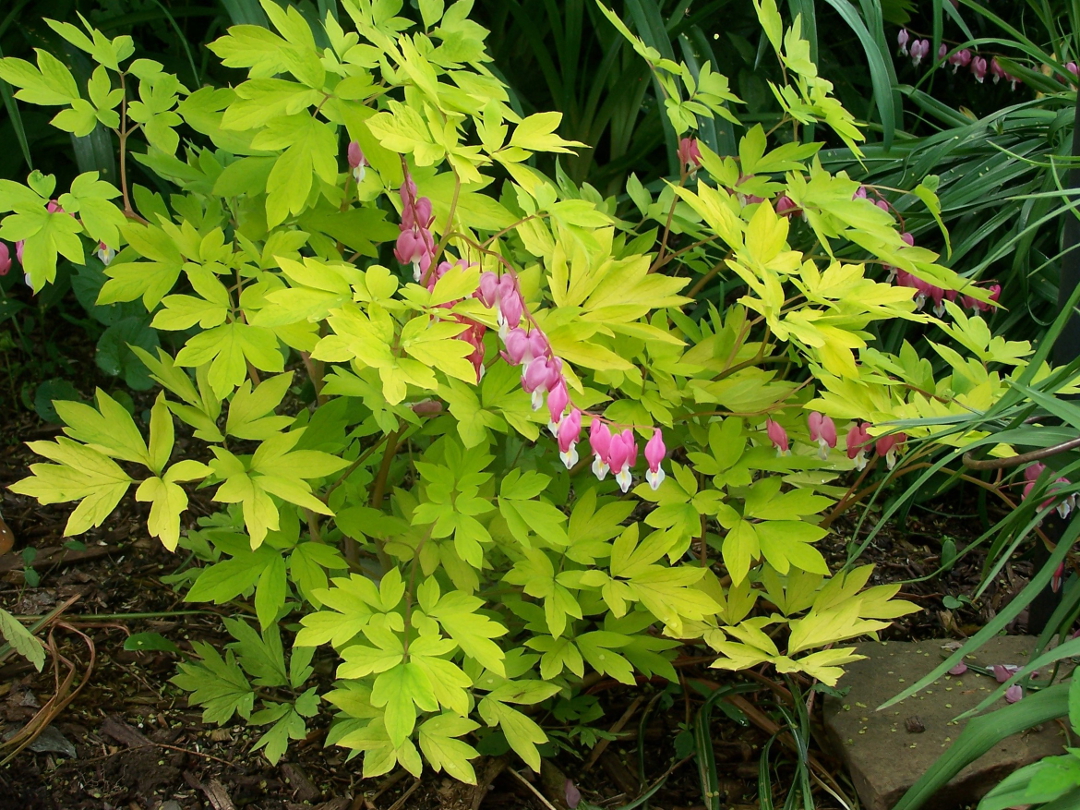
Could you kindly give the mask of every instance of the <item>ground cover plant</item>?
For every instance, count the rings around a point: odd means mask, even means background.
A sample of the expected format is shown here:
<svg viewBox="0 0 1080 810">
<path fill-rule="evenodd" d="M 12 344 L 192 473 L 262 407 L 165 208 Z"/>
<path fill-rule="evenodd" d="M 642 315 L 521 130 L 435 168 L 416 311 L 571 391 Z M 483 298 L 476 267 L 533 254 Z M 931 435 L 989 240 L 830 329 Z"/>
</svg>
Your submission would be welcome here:
<svg viewBox="0 0 1080 810">
<path fill-rule="evenodd" d="M 1 235 L 14 267 L 36 292 L 54 280 L 61 259 L 98 278 L 97 303 L 141 305 L 178 351 L 131 349 L 162 389 L 144 414 L 100 390 L 93 404 L 56 402 L 66 435 L 30 446 L 48 460 L 12 488 L 45 504 L 78 501 L 65 531 L 73 536 L 103 523 L 129 491 L 149 506 L 149 533 L 201 563 L 170 578 L 188 601 L 231 605 L 225 652 L 199 642 L 175 679 L 213 724 L 241 720 L 261 729 L 257 747 L 276 762 L 326 705 L 336 718 L 326 741 L 363 755 L 364 775 L 429 767 L 472 782 L 477 754 L 511 751 L 539 771 L 540 706 L 584 734 L 598 702 L 584 688 L 598 680 L 677 679 L 673 651 L 686 642 L 712 648 L 717 669 L 773 668 L 833 686 L 853 654 L 845 641 L 877 631 L 910 609 L 891 586 L 868 587 L 869 567 L 831 572 L 815 543 L 881 467 L 915 463 L 941 443 L 960 448 L 989 435 L 980 426 L 940 436 L 916 419 L 952 419 L 993 406 L 1017 379 L 1040 382 L 1051 372 L 1026 343 L 1003 341 L 986 326 L 994 292 L 963 280 L 907 234 L 897 208 L 917 199 L 933 218 L 940 212 L 932 176 L 908 191 L 870 187 L 821 167 L 818 142 L 798 141 L 807 126 L 827 127 L 857 154 L 863 134 L 811 60 L 800 17 L 785 29 L 773 2 L 756 7 L 784 81 L 772 88 L 785 116 L 776 133 L 740 122 L 740 101 L 721 74 L 664 58 L 603 10 L 657 78 L 678 143 L 679 176 L 654 193 L 630 179 L 631 213 L 558 171 L 548 178 L 531 164 L 535 153 L 565 154 L 581 145 L 558 137 L 558 114 L 517 115 L 487 61 L 483 29 L 468 19 L 469 3 L 422 2 L 419 27 L 398 16 L 396 3 L 346 3 L 347 21 L 325 16 L 317 29 L 297 12 L 263 4 L 272 28 L 236 25 L 210 47 L 226 66 L 248 72 L 235 87 L 190 87 L 149 59 L 131 60 L 132 42 L 60 22 L 51 28 L 97 63 L 84 93 L 55 56 L 0 61 L 0 73 L 23 102 L 60 108 L 53 125 L 80 136 L 105 126 L 119 148 L 117 185 L 83 172 L 62 193 L 50 175 L 0 183 Z M 873 346 L 875 323 L 920 323 L 948 370 L 938 374 L 907 342 L 890 354 Z M 720 117 L 739 129 L 737 155 L 718 155 L 692 136 L 700 118 Z M 187 508 L 194 489 L 208 489 L 219 511 L 195 523 Z M 133 160 L 160 178 L 167 195 L 130 181 Z M 333 688 L 321 689 L 314 671 L 325 660 L 336 669 Z M 838 477 L 857 468 L 863 475 L 849 490 Z"/>
</svg>

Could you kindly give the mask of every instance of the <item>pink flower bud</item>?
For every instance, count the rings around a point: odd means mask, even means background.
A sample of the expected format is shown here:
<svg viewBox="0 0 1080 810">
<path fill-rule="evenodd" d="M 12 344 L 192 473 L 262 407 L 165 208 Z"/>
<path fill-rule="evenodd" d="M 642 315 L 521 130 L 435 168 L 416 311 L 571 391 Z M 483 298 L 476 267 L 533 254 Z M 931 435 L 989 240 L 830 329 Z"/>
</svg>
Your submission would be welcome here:
<svg viewBox="0 0 1080 810">
<path fill-rule="evenodd" d="M 628 429 L 611 437 L 608 453 L 608 463 L 623 493 L 627 492 L 632 481 L 632 476 L 630 469 L 635 465 L 637 454 L 637 444 L 632 432 Z"/>
<path fill-rule="evenodd" d="M 358 142 L 354 140 L 348 144 L 347 155 L 349 166 L 354 169 L 367 165 L 366 159 Z"/>
<path fill-rule="evenodd" d="M 425 229 L 429 228 L 434 219 L 431 199 L 423 197 L 417 200 L 415 207 L 415 217 L 418 226 Z"/>
<path fill-rule="evenodd" d="M 425 252 L 423 242 L 415 230 L 402 230 L 396 241 L 394 256 L 402 264 L 411 264 L 417 262 Z"/>
<path fill-rule="evenodd" d="M 644 453 L 648 466 L 648 470 L 645 475 L 646 481 L 654 491 L 658 489 L 665 477 L 665 473 L 661 467 L 661 463 L 666 455 L 667 450 L 663 441 L 661 429 L 657 428 L 646 445 Z"/>
<path fill-rule="evenodd" d="M 982 83 L 987 73 L 987 61 L 982 57 L 976 56 L 971 59 L 970 70 L 978 82 Z"/>
<path fill-rule="evenodd" d="M 1071 61 L 1066 64 L 1066 70 L 1070 73 L 1075 77 L 1080 78 L 1080 67 L 1078 67 L 1077 62 Z"/>
<path fill-rule="evenodd" d="M 968 668 L 966 664 L 961 661 L 961 662 L 949 670 L 948 669 L 948 674 L 955 676 L 960 676 L 967 672 Z"/>
<path fill-rule="evenodd" d="M 520 295 L 516 292 L 511 295 L 501 297 L 499 304 L 499 316 L 501 323 L 511 328 L 518 326 L 520 324 L 524 309 L 524 305 Z"/>
<path fill-rule="evenodd" d="M 519 328 L 515 328 L 508 331 L 503 341 L 506 350 L 502 353 L 505 360 L 513 366 L 517 366 L 532 360 L 534 356 L 528 355 L 529 345 L 529 338 L 525 331 Z"/>
<path fill-rule="evenodd" d="M 914 246 L 915 242 L 913 235 L 907 232 L 900 233 L 901 240 L 908 246 Z"/>
<path fill-rule="evenodd" d="M 906 434 L 902 433 L 894 433 L 881 437 L 876 440 L 875 449 L 878 455 L 886 457 L 886 462 L 889 469 L 893 469 L 896 463 L 898 450 L 906 441 Z"/>
<path fill-rule="evenodd" d="M 769 439 L 777 449 L 779 455 L 786 455 L 790 452 L 789 447 L 789 439 L 786 431 L 781 425 L 770 418 L 766 419 L 766 431 Z"/>
<path fill-rule="evenodd" d="M 953 72 L 956 73 L 960 67 L 965 67 L 969 65 L 972 59 L 972 52 L 968 49 L 963 49 L 950 56 L 948 60 L 949 64 L 953 65 Z"/>
<path fill-rule="evenodd" d="M 581 411 L 575 407 L 560 423 L 557 436 L 560 453 L 560 457 L 567 469 L 572 468 L 579 460 L 576 445 L 580 438 L 581 428 Z"/>
<path fill-rule="evenodd" d="M 991 74 L 993 78 L 993 82 L 996 84 L 1002 79 L 1007 77 L 1007 73 L 1000 65 L 995 56 L 991 60 L 989 68 Z"/>
<path fill-rule="evenodd" d="M 867 190 L 865 186 L 860 185 L 859 187 L 853 195 L 853 199 L 867 199 Z"/>
<path fill-rule="evenodd" d="M 680 163 L 688 173 L 694 174 L 701 165 L 701 155 L 700 148 L 696 139 L 688 138 L 682 138 L 677 149 L 677 157 Z"/>
<path fill-rule="evenodd" d="M 548 392 L 547 403 L 549 411 L 551 424 L 559 426 L 566 408 L 569 403 L 569 396 L 566 388 L 565 381 L 561 380 Z"/>
<path fill-rule="evenodd" d="M 874 203 L 877 207 L 886 212 L 890 212 L 891 208 L 888 202 L 882 199 L 878 199 Z"/>
<path fill-rule="evenodd" d="M 897 40 L 900 54 L 906 56 L 908 55 L 908 49 L 907 47 L 910 40 L 910 34 L 903 28 L 898 32 Z"/>
<path fill-rule="evenodd" d="M 1017 702 L 1023 698 L 1023 690 L 1020 684 L 1015 684 L 1007 688 L 1004 696 L 1007 703 L 1012 704 Z"/>
<path fill-rule="evenodd" d="M 423 416 L 432 416 L 437 415 L 443 411 L 443 404 L 436 400 L 427 399 L 411 405 L 411 409 L 417 414 Z"/>
<path fill-rule="evenodd" d="M 351 141 L 348 146 L 347 153 L 347 157 L 349 165 L 352 171 L 352 175 L 358 185 L 362 182 L 366 174 L 366 167 L 369 165 L 357 141 Z"/>
<path fill-rule="evenodd" d="M 497 295 L 499 288 L 499 277 L 494 272 L 486 271 L 481 275 L 477 291 L 476 296 L 485 307 L 491 308 L 495 306 L 497 302 Z"/>
<path fill-rule="evenodd" d="M 592 470 L 599 480 L 603 480 L 609 468 L 608 457 L 612 437 L 608 426 L 597 417 L 592 417 L 589 440 L 591 449 L 594 455 Z"/>
<path fill-rule="evenodd" d="M 6 276 L 10 269 L 12 263 L 11 261 L 9 248 L 6 243 L 0 241 L 0 276 Z"/>
<path fill-rule="evenodd" d="M 867 449 L 872 442 L 872 438 L 869 433 L 865 423 L 855 422 L 852 426 L 846 436 L 846 450 L 848 458 L 856 461 L 856 468 L 861 470 L 867 465 L 865 456 Z"/>
<path fill-rule="evenodd" d="M 838 439 L 835 424 L 831 418 L 818 412 L 811 412 L 808 417 L 809 430 L 811 440 L 818 443 L 820 457 L 824 460 L 828 455 L 828 449 L 836 447 Z"/>
<path fill-rule="evenodd" d="M 922 39 L 911 43 L 910 50 L 910 54 L 912 58 L 913 65 L 917 67 L 921 63 L 922 59 L 929 55 L 931 46 L 928 40 Z"/>
<path fill-rule="evenodd" d="M 944 61 L 948 52 L 948 47 L 943 43 L 939 45 L 937 60 L 942 63 L 941 67 L 943 68 L 946 66 Z"/>
<path fill-rule="evenodd" d="M 1037 462 L 1030 465 L 1024 469 L 1023 474 L 1024 479 L 1029 482 L 1033 482 L 1038 479 L 1046 468 L 1046 466 L 1039 462 Z"/>
<path fill-rule="evenodd" d="M 790 218 L 800 211 L 800 207 L 784 193 L 775 200 L 775 212 L 780 215 Z"/>
</svg>

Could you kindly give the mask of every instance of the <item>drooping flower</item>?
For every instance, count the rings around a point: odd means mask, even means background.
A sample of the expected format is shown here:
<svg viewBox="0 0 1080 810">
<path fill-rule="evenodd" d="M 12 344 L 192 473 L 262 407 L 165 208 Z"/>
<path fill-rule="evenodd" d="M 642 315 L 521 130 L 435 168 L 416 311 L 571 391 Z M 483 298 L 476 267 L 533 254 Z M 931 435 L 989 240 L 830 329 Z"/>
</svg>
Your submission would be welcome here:
<svg viewBox="0 0 1080 810">
<path fill-rule="evenodd" d="M 560 457 L 567 469 L 572 468 L 579 460 L 576 445 L 580 438 L 581 430 L 581 411 L 575 407 L 559 424 L 557 436 L 560 452 Z"/>
<path fill-rule="evenodd" d="M 991 60 L 989 67 L 990 72 L 993 78 L 993 81 L 996 85 L 1002 78 L 1006 78 L 1008 74 L 1000 65 L 995 56 Z"/>
<path fill-rule="evenodd" d="M 5 276 L 9 271 L 12 263 L 11 261 L 9 248 L 6 243 L 0 241 L 0 276 Z"/>
<path fill-rule="evenodd" d="M 1007 688 L 1004 697 L 1007 703 L 1012 704 L 1017 702 L 1023 698 L 1023 690 L 1020 684 L 1014 684 Z"/>
<path fill-rule="evenodd" d="M 681 139 L 677 151 L 677 158 L 687 173 L 693 175 L 701 165 L 702 157 L 699 145 L 696 139 L 687 137 Z"/>
<path fill-rule="evenodd" d="M 569 396 L 564 379 L 560 379 L 552 389 L 548 392 L 547 402 L 550 418 L 550 425 L 557 429 L 564 417 L 565 410 L 569 403 Z M 580 411 L 579 414 L 579 430 L 580 428 Z"/>
<path fill-rule="evenodd" d="M 789 444 L 789 439 L 786 431 L 781 425 L 770 418 L 766 419 L 766 431 L 769 439 L 777 449 L 777 456 L 787 455 L 790 453 Z"/>
<path fill-rule="evenodd" d="M 800 207 L 789 197 L 785 194 L 781 194 L 776 200 L 774 206 L 776 214 L 790 218 L 800 212 Z"/>
<path fill-rule="evenodd" d="M 831 418 L 816 411 L 809 414 L 808 421 L 811 441 L 817 442 L 819 446 L 819 454 L 822 459 L 827 459 L 829 449 L 836 447 L 838 439 L 835 424 Z"/>
<path fill-rule="evenodd" d="M 363 180 L 366 172 L 366 168 L 369 164 L 358 142 L 356 141 L 351 141 L 348 146 L 347 155 L 349 165 L 352 170 L 352 174 L 358 186 Z"/>
<path fill-rule="evenodd" d="M 861 470 L 865 468 L 867 462 L 866 457 L 867 449 L 873 441 L 868 431 L 865 423 L 855 422 L 848 432 L 845 440 L 847 457 L 855 461 L 856 469 Z"/>
<path fill-rule="evenodd" d="M 970 63 L 972 59 L 972 54 L 970 50 L 965 48 L 951 55 L 948 60 L 949 64 L 953 65 L 953 72 L 956 73 L 960 67 L 967 67 Z"/>
<path fill-rule="evenodd" d="M 522 386 L 526 392 L 532 394 L 532 410 L 538 410 L 544 405 L 544 395 L 562 381 L 562 361 L 557 357 L 537 357 L 528 364 L 522 377 Z"/>
<path fill-rule="evenodd" d="M 104 265 L 109 265 L 116 254 L 115 250 L 108 246 L 104 242 L 100 242 L 96 253 L 97 257 L 101 260 Z"/>
<path fill-rule="evenodd" d="M 904 56 L 908 56 L 908 44 L 910 40 L 910 35 L 904 27 L 898 32 L 897 40 L 899 47 L 899 53 Z"/>
<path fill-rule="evenodd" d="M 984 57 L 976 56 L 971 59 L 970 70 L 978 83 L 983 83 L 984 80 L 987 73 L 987 62 Z"/>
<path fill-rule="evenodd" d="M 940 63 L 943 70 L 946 64 L 944 61 L 948 52 L 948 48 L 946 44 L 942 42 L 939 46 L 937 58 Z"/>
<path fill-rule="evenodd" d="M 649 467 L 645 475 L 646 481 L 654 491 L 658 489 L 666 476 L 660 464 L 666 455 L 667 450 L 663 440 L 661 430 L 657 427 L 645 447 L 644 454 Z"/>
<path fill-rule="evenodd" d="M 610 468 L 608 457 L 612 436 L 608 427 L 605 423 L 601 422 L 599 418 L 593 417 L 590 427 L 589 443 L 594 456 L 592 470 L 598 479 L 602 481 Z"/>
<path fill-rule="evenodd" d="M 637 454 L 637 444 L 631 429 L 626 429 L 611 437 L 608 452 L 608 464 L 623 493 L 627 492 L 632 482 L 632 475 L 630 471 L 636 462 Z"/>
<path fill-rule="evenodd" d="M 912 42 L 910 46 L 910 53 L 914 67 L 918 67 L 922 60 L 929 55 L 931 47 L 929 40 L 922 39 Z"/>
<path fill-rule="evenodd" d="M 900 432 L 886 435 L 877 439 L 875 443 L 875 449 L 878 455 L 885 457 L 887 466 L 890 470 L 894 468 L 897 460 L 899 449 L 907 440 L 906 434 Z"/>
</svg>

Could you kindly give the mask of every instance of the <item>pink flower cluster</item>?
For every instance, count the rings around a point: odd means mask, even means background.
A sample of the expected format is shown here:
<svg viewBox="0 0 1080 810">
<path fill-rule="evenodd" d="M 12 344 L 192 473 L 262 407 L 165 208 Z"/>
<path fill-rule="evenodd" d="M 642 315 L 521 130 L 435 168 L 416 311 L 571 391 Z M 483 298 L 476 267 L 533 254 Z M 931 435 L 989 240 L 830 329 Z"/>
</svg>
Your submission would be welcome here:
<svg viewBox="0 0 1080 810">
<path fill-rule="evenodd" d="M 866 423 L 854 422 L 850 427 L 845 439 L 847 457 L 856 462 L 856 469 L 863 470 L 867 464 L 866 453 L 872 445 L 877 454 L 886 458 L 889 469 L 894 467 L 900 450 L 907 440 L 906 433 L 894 433 L 875 439 L 869 434 Z M 818 412 L 811 412 L 808 416 L 809 433 L 811 441 L 818 444 L 820 458 L 826 459 L 830 449 L 836 449 L 838 442 L 838 431 L 832 418 Z M 770 418 L 766 418 L 766 434 L 780 456 L 790 454 L 790 441 L 787 432 L 782 425 Z"/>
<path fill-rule="evenodd" d="M 528 314 L 516 278 L 510 272 L 499 276 L 489 271 L 482 274 L 476 296 L 486 307 L 494 309 L 504 349 L 501 354 L 508 364 L 522 367 L 521 387 L 532 396 L 532 410 L 540 410 L 546 403 L 549 416 L 549 429 L 557 439 L 561 459 L 568 469 L 579 462 L 577 446 L 581 439 L 583 418 L 586 414 L 571 401 L 561 358 L 555 355 L 546 336 Z M 594 459 L 592 469 L 601 481 L 610 470 L 624 493 L 628 490 L 633 478 L 631 471 L 637 462 L 638 445 L 630 427 L 614 433 L 599 415 L 588 414 L 591 420 L 589 440 Z M 667 452 L 660 430 L 655 428 L 644 452 L 648 468 L 644 478 L 655 491 L 666 476 L 660 465 Z"/>
<path fill-rule="evenodd" d="M 1038 480 L 1046 469 L 1045 465 L 1037 462 L 1025 468 L 1023 472 L 1025 483 L 1022 493 L 1022 499 L 1026 499 L 1034 489 Z M 1049 497 L 1040 504 L 1040 509 L 1046 509 L 1052 506 L 1059 496 L 1053 491 L 1063 486 L 1070 486 L 1071 482 L 1067 478 L 1058 477 L 1048 490 Z M 1074 494 L 1059 500 L 1056 509 L 1062 519 L 1067 518 L 1072 511 L 1077 506 L 1078 496 Z"/>
<path fill-rule="evenodd" d="M 983 57 L 966 48 L 961 49 L 950 55 L 948 46 L 943 43 L 939 46 L 937 58 L 943 68 L 952 64 L 954 75 L 962 68 L 968 69 L 977 82 L 982 83 L 989 72 L 995 84 L 1003 78 L 1011 83 L 1011 89 L 1015 90 L 1019 79 L 1007 73 L 993 56 L 989 62 Z M 930 55 L 931 43 L 925 39 L 912 39 L 907 29 L 901 29 L 897 38 L 900 54 L 911 57 L 914 66 L 918 67 L 922 60 Z"/>
<path fill-rule="evenodd" d="M 406 174 L 400 193 L 403 203 L 399 235 L 394 250 L 395 256 L 400 263 L 413 265 L 414 280 L 420 282 L 428 273 L 435 251 L 435 240 L 430 228 L 434 220 L 431 200 L 426 197 L 417 197 L 417 187 L 410 175 Z"/>
<path fill-rule="evenodd" d="M 895 280 L 896 285 L 915 289 L 914 297 L 916 301 L 917 309 L 921 309 L 927 300 L 933 300 L 933 311 L 939 318 L 945 314 L 944 301 L 956 302 L 959 294 L 954 290 L 946 290 L 930 283 L 909 272 L 890 266 L 886 266 L 890 272 L 889 280 Z M 975 312 L 989 312 L 994 308 L 991 304 L 967 295 L 959 296 L 963 306 Z M 990 301 L 996 302 L 1000 299 L 1001 287 L 997 283 L 988 287 Z M 908 246 L 915 246 L 915 238 L 909 232 L 902 232 L 899 237 Z M 888 213 L 891 209 L 888 202 L 883 199 L 877 199 L 874 204 Z M 861 185 L 853 197 L 867 199 L 867 189 Z"/>
</svg>

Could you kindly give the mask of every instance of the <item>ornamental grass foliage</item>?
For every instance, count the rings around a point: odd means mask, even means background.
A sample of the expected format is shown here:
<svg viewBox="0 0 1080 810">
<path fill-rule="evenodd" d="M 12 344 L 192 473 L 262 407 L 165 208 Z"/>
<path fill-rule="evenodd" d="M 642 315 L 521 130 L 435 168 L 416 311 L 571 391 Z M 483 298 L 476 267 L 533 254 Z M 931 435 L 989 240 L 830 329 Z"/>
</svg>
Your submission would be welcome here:
<svg viewBox="0 0 1080 810">
<path fill-rule="evenodd" d="M 53 54 L 0 61 L 0 74 L 26 103 L 60 108 L 52 124 L 81 137 L 100 126 L 112 132 L 124 168 L 138 162 L 169 194 L 135 184 L 123 169 L 118 188 L 86 172 L 63 192 L 48 175 L 0 183 L 0 239 L 19 244 L 20 268 L 35 291 L 54 280 L 57 260 L 104 265 L 99 304 L 140 301 L 180 350 L 136 351 L 161 389 L 142 424 L 103 390 L 93 405 L 57 401 L 65 435 L 29 445 L 46 459 L 12 489 L 47 503 L 78 501 L 65 530 L 72 536 L 102 524 L 130 490 L 149 507 L 148 530 L 171 550 L 183 548 L 201 563 L 169 578 L 192 601 L 236 605 L 223 650 L 199 641 L 173 680 L 214 724 L 242 721 L 265 729 L 256 746 L 275 762 L 321 710 L 335 713 L 326 742 L 363 754 L 364 776 L 427 766 L 472 783 L 474 757 L 510 749 L 538 770 L 547 711 L 574 729 L 599 716 L 589 683 L 676 677 L 677 650 L 686 644 L 711 646 L 721 670 L 769 665 L 833 685 L 855 655 L 847 643 L 914 609 L 892 586 L 869 587 L 869 565 L 831 573 L 819 548 L 826 513 L 846 504 L 843 477 L 932 452 L 926 427 L 891 433 L 887 422 L 983 411 L 1007 389 L 1032 348 L 995 337 L 982 316 L 991 299 L 909 241 L 889 202 L 899 194 L 826 172 L 798 133 L 812 123 L 857 150 L 863 134 L 811 62 L 798 18 L 786 31 L 772 0 L 755 3 L 787 82 L 772 87 L 788 122 L 776 133 L 739 125 L 740 102 L 722 75 L 662 58 L 604 10 L 654 72 L 680 138 L 684 171 L 656 193 L 630 178 L 627 205 L 536 170 L 532 156 L 583 148 L 557 136 L 558 113 L 516 114 L 484 51 L 485 30 L 469 20 L 470 2 L 421 1 L 422 25 L 397 16 L 401 0 L 344 0 L 349 31 L 328 15 L 317 35 L 303 16 L 263 0 L 272 29 L 238 24 L 210 46 L 225 66 L 248 72 L 237 86 L 189 88 L 149 59 L 130 61 L 132 41 L 50 21 L 55 31 L 98 64 L 85 88 Z M 908 343 L 896 356 L 873 348 L 875 323 L 918 322 L 951 369 L 939 378 Z M 715 115 L 742 127 L 738 155 L 718 156 L 692 137 L 696 121 Z M 889 281 L 890 268 L 942 292 L 939 318 L 917 309 L 918 288 Z M 219 511 L 194 525 L 188 502 L 195 489 Z M 933 177 L 911 192 L 936 214 Z M 857 245 L 866 261 L 838 261 L 834 251 Z M 723 309 L 695 299 L 723 284 Z M 791 249 L 794 228 L 814 247 Z M 954 445 L 985 434 L 951 434 Z M 176 450 L 177 430 L 195 440 Z"/>
</svg>

